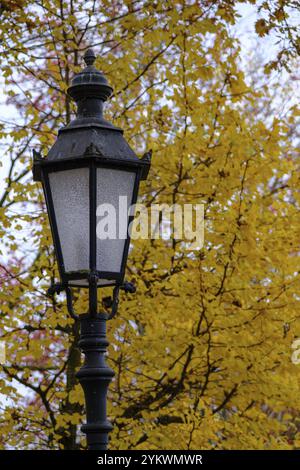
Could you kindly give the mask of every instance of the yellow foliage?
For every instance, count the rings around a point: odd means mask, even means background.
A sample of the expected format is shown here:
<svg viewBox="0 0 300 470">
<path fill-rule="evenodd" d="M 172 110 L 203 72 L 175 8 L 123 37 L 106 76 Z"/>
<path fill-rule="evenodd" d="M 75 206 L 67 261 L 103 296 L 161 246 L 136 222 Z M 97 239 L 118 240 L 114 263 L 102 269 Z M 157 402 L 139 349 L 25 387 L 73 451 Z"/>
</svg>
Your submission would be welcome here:
<svg viewBox="0 0 300 470">
<path fill-rule="evenodd" d="M 31 147 L 47 154 L 59 128 L 71 119 L 75 106 L 65 97 L 73 72 L 80 70 L 82 52 L 93 42 L 98 55 L 97 65 L 106 75 L 116 94 L 106 107 L 106 117 L 124 129 L 126 137 L 139 154 L 152 147 L 153 163 L 149 178 L 141 187 L 141 203 L 205 203 L 205 245 L 201 250 L 187 251 L 184 244 L 158 240 L 140 240 L 133 243 L 128 263 L 128 277 L 137 283 L 137 294 L 128 297 L 122 296 L 118 316 L 108 325 L 110 344 L 108 361 L 117 374 L 109 389 L 109 415 L 115 425 L 111 437 L 111 449 L 290 449 L 299 447 L 299 367 L 291 362 L 292 342 L 300 336 L 299 309 L 299 161 L 296 148 L 296 126 L 299 111 L 293 102 L 285 117 L 272 109 L 273 97 L 267 86 L 249 86 L 250 78 L 240 66 L 240 48 L 228 25 L 235 23 L 237 2 L 214 1 L 208 11 L 196 1 L 137 2 L 95 1 L 95 11 L 91 12 L 86 1 L 61 2 L 54 0 L 39 2 L 24 0 L 4 3 L 0 40 L 10 54 L 0 63 L 10 102 L 20 114 L 18 125 L 6 123 L 0 131 L 6 151 L 1 156 L 6 178 L 0 189 L 0 223 L 1 245 L 0 276 L 0 340 L 6 341 L 6 362 L 0 366 L 0 393 L 10 397 L 0 415 L 0 448 L 83 449 L 78 424 L 84 421 L 83 395 L 75 376 L 81 360 L 77 345 L 79 333 L 78 324 L 68 317 L 64 297 L 53 299 L 46 296 L 46 288 L 58 275 L 42 193 L 31 177 Z M 284 2 L 275 0 L 255 26 L 259 37 L 283 24 L 286 13 Z M 75 310 L 83 313 L 87 308 L 87 292 L 75 292 Z M 294 49 L 292 44 L 271 67 L 286 66 Z M 278 89 L 278 103 L 285 92 L 279 82 Z M 11 83 L 13 72 L 19 88 Z"/>
</svg>

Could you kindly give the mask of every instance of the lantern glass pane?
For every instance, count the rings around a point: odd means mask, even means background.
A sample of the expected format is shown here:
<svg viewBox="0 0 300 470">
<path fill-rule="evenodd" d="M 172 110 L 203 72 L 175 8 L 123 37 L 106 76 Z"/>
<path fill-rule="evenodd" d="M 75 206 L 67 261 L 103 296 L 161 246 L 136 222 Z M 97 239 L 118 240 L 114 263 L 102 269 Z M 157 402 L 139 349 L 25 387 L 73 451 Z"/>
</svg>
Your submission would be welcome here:
<svg viewBox="0 0 300 470">
<path fill-rule="evenodd" d="M 97 247 L 96 262 L 97 270 L 109 272 L 120 273 L 122 268 L 122 262 L 125 243 L 128 236 L 128 209 L 132 203 L 132 199 L 135 182 L 135 172 L 106 168 L 97 168 Z"/>
<path fill-rule="evenodd" d="M 49 179 L 58 233 L 66 272 L 85 270 L 89 270 L 89 246 L 90 242 L 89 237 L 89 168 L 80 168 L 50 173 Z"/>
</svg>

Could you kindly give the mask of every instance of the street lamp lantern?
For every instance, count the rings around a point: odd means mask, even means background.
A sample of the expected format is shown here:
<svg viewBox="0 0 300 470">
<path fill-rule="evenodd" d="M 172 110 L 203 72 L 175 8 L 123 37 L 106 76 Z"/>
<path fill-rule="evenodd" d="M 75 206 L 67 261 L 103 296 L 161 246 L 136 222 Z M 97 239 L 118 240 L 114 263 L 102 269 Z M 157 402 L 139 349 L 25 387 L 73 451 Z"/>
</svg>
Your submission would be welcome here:
<svg viewBox="0 0 300 470">
<path fill-rule="evenodd" d="M 119 214 L 120 208 L 124 207 L 125 198 L 129 205 L 136 203 L 139 181 L 146 178 L 149 168 L 149 161 L 137 157 L 124 138 L 122 130 L 104 119 L 102 113 L 104 101 L 111 95 L 112 91 L 105 78 L 94 66 L 95 55 L 92 50 L 88 50 L 85 55 L 86 68 L 74 78 L 67 93 L 77 102 L 78 116 L 68 126 L 60 130 L 56 141 L 45 159 L 36 158 L 34 164 L 34 178 L 42 182 L 46 201 L 62 283 L 69 286 L 88 286 L 90 277 L 96 275 L 98 287 L 123 283 L 129 244 L 127 226 L 130 221 L 128 215 L 123 227 L 117 226 L 117 232 L 122 231 L 121 237 L 101 238 L 97 236 L 97 209 L 100 217 L 99 206 L 104 208 L 109 204 L 114 208 L 117 222 L 127 214 Z"/>
<path fill-rule="evenodd" d="M 69 312 L 74 319 L 79 319 L 81 323 L 81 338 L 79 344 L 86 357 L 86 363 L 77 374 L 85 393 L 87 413 L 87 424 L 82 427 L 87 436 L 89 449 L 105 449 L 107 445 L 107 436 L 112 427 L 106 419 L 106 398 L 107 388 L 113 373 L 105 364 L 104 355 L 108 343 L 105 336 L 106 321 L 116 314 L 119 289 L 134 291 L 134 287 L 129 283 L 123 283 L 130 240 L 128 228 L 134 214 L 127 209 L 136 203 L 140 181 L 147 178 L 150 165 L 150 152 L 146 153 L 143 158 L 138 158 L 125 139 L 122 130 L 103 118 L 103 103 L 112 95 L 112 90 L 103 74 L 94 67 L 96 57 L 92 49 L 88 49 L 84 56 L 86 67 L 73 78 L 67 94 L 77 103 L 77 117 L 58 132 L 58 138 L 45 159 L 34 150 L 33 175 L 35 181 L 40 181 L 43 187 L 61 281 L 49 289 L 50 296 L 65 289 Z M 74 314 L 71 287 L 89 288 L 89 310 L 88 314 L 78 316 Z M 112 308 L 110 315 L 98 313 L 98 287 L 114 286 L 113 297 L 107 305 Z M 109 214 L 114 217 L 115 229 L 112 233 L 106 233 L 102 224 L 103 216 Z"/>
</svg>

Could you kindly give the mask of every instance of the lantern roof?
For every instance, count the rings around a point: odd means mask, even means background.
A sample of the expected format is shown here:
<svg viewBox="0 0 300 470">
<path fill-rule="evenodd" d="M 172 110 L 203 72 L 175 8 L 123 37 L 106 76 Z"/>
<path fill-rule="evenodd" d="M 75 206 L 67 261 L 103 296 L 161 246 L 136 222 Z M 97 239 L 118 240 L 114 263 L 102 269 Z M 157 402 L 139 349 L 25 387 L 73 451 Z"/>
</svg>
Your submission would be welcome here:
<svg viewBox="0 0 300 470">
<path fill-rule="evenodd" d="M 82 71 L 75 75 L 66 93 L 77 103 L 77 117 L 67 125 L 59 130 L 57 139 L 45 158 L 40 158 L 35 151 L 34 156 L 34 176 L 36 180 L 41 180 L 41 165 L 58 164 L 68 161 L 82 159 L 86 157 L 93 157 L 108 164 L 121 165 L 127 164 L 133 166 L 141 167 L 141 178 L 146 180 L 150 166 L 151 153 L 146 153 L 141 159 L 137 156 L 123 136 L 123 130 L 103 118 L 103 103 L 111 96 L 113 89 L 108 83 L 105 77 L 94 65 L 96 58 L 93 49 L 88 49 L 84 56 L 86 66 Z"/>
</svg>

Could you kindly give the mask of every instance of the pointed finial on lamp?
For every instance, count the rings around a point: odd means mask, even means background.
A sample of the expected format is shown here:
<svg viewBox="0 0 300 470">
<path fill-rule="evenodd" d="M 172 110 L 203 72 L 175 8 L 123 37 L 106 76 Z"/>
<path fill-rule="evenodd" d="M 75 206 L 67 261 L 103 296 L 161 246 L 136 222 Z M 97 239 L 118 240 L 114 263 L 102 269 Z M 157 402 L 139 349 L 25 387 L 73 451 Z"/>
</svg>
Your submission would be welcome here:
<svg viewBox="0 0 300 470">
<path fill-rule="evenodd" d="M 87 66 L 92 66 L 94 63 L 96 59 L 96 56 L 92 48 L 90 48 L 85 52 L 84 56 L 84 60 Z"/>
<path fill-rule="evenodd" d="M 93 48 L 88 48 L 85 53 L 83 58 L 86 65 L 82 70 L 75 74 L 67 91 L 68 95 L 77 103 L 77 117 L 69 126 L 78 126 L 84 121 L 84 123 L 88 122 L 104 125 L 110 128 L 115 127 L 103 119 L 103 102 L 105 102 L 112 93 L 112 87 L 108 85 L 108 83 L 105 77 L 94 65 L 96 58 Z"/>
<path fill-rule="evenodd" d="M 151 162 L 152 154 L 152 149 L 151 149 L 145 153 L 142 157 L 142 160 L 147 162 Z"/>
</svg>

